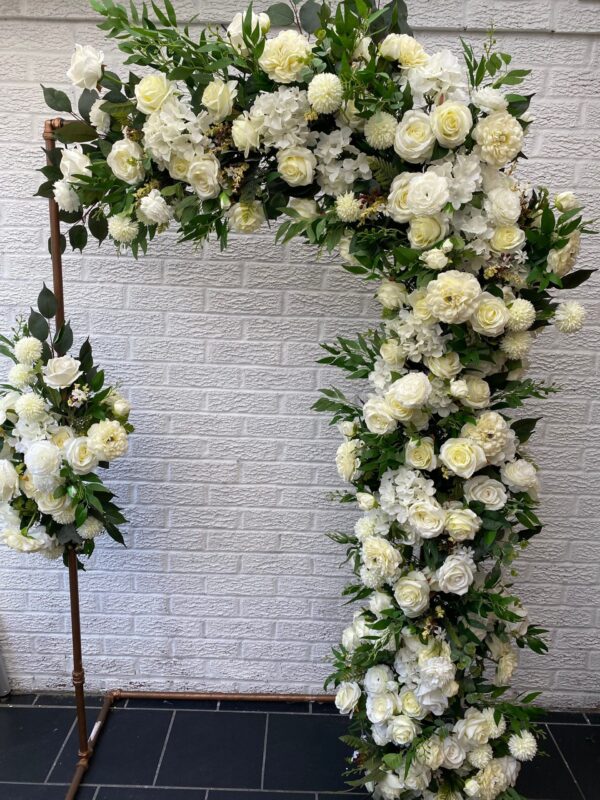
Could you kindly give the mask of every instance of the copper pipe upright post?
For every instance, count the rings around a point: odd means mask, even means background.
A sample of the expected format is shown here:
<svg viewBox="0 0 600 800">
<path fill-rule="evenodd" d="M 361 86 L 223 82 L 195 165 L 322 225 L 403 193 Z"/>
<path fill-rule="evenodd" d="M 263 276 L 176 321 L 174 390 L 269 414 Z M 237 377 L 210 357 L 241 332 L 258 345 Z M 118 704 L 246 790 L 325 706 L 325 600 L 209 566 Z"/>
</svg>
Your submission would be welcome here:
<svg viewBox="0 0 600 800">
<path fill-rule="evenodd" d="M 77 555 L 74 548 L 69 548 L 68 553 L 68 562 L 73 665 L 72 682 L 75 690 L 80 764 L 86 768 L 90 754 L 90 749 L 88 740 L 85 704 L 84 684 L 85 680 L 82 653 Z M 55 198 L 49 197 L 50 247 L 53 275 L 53 290 L 57 303 L 55 319 L 57 332 L 65 321 L 59 211 Z M 43 135 L 47 153 L 47 163 L 51 164 L 51 153 L 55 147 L 54 131 L 63 126 L 63 120 L 59 118 L 45 121 Z"/>
</svg>

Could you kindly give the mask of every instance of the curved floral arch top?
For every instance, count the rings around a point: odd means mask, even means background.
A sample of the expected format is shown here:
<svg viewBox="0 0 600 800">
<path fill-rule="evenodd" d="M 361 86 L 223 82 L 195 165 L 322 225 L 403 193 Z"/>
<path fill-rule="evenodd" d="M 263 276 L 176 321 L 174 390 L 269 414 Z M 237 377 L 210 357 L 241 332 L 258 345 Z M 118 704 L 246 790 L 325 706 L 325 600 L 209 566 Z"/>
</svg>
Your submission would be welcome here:
<svg viewBox="0 0 600 800">
<path fill-rule="evenodd" d="M 580 328 L 585 314 L 579 303 L 554 301 L 555 290 L 574 288 L 590 276 L 590 270 L 573 271 L 582 233 L 588 232 L 577 197 L 569 191 L 555 197 L 519 179 L 517 169 L 531 120 L 528 95 L 519 88 L 529 71 L 515 68 L 491 36 L 480 54 L 462 41 L 454 51 L 428 52 L 411 34 L 402 0 L 377 8 L 374 0 L 345 0 L 334 9 L 314 1 L 275 4 L 266 15 L 240 11 L 227 28 L 179 29 L 172 4 L 124 7 L 109 0 L 92 0 L 106 35 L 117 40 L 131 71 L 111 72 L 100 51 L 78 44 L 67 75 L 81 91 L 75 111 L 65 93 L 44 88 L 48 106 L 75 119 L 55 134 L 65 147 L 54 150 L 39 195 L 56 198 L 73 249 L 110 237 L 119 249 L 144 254 L 155 236 L 175 227 L 183 241 L 201 242 L 214 234 L 224 249 L 230 233 L 249 234 L 276 220 L 278 241 L 300 237 L 318 248 L 338 253 L 345 269 L 372 283 L 384 313 L 380 327 L 324 345 L 326 362 L 357 381 L 358 399 L 327 388 L 314 407 L 330 413 L 344 438 L 337 452 L 337 469 L 350 486 L 341 499 L 363 512 L 354 529 L 329 534 L 345 548 L 355 577 L 345 591 L 357 609 L 333 654 L 333 681 L 339 711 L 350 715 L 350 779 L 384 800 L 515 799 L 519 766 L 537 753 L 534 698 L 507 694 L 519 647 L 544 652 L 543 631 L 530 622 L 512 587 L 510 565 L 541 527 L 537 514 L 538 471 L 525 446 L 537 420 L 512 416 L 512 410 L 555 389 L 525 377 L 531 345 L 549 324 L 568 334 Z"/>
</svg>

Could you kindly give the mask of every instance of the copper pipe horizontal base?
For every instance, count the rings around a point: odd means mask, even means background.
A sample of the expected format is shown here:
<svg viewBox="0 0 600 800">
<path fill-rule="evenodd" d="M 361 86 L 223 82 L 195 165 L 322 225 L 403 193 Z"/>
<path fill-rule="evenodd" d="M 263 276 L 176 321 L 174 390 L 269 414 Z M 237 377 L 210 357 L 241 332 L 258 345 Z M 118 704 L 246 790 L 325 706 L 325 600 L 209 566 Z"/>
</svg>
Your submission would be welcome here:
<svg viewBox="0 0 600 800">
<path fill-rule="evenodd" d="M 102 706 L 89 738 L 87 750 L 84 754 L 80 754 L 73 777 L 64 800 L 76 800 L 78 792 L 95 750 L 96 745 L 106 723 L 109 713 L 115 702 L 128 699 L 161 700 L 171 701 L 184 700 L 198 700 L 263 702 L 307 702 L 330 703 L 334 701 L 334 696 L 330 695 L 290 694 L 283 694 L 265 693 L 261 694 L 201 692 L 189 691 L 153 691 L 112 689 L 105 694 Z"/>
</svg>

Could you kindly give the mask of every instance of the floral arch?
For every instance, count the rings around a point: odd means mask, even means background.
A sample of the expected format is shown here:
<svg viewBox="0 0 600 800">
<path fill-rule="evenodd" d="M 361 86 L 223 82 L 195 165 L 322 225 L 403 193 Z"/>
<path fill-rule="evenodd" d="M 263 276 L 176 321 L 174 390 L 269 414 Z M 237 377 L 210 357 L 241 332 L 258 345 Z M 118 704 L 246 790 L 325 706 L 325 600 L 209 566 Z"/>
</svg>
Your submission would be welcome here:
<svg viewBox="0 0 600 800">
<path fill-rule="evenodd" d="M 525 446 L 538 420 L 512 416 L 530 398 L 543 398 L 555 389 L 525 377 L 530 346 L 550 323 L 566 334 L 580 329 L 585 311 L 572 300 L 557 305 L 553 291 L 578 287 L 591 271 L 573 271 L 582 233 L 589 232 L 574 193 L 556 195 L 519 180 L 516 173 L 530 122 L 530 96 L 519 89 L 529 70 L 514 69 L 491 35 L 481 54 L 462 41 L 462 62 L 448 50 L 429 54 L 411 34 L 403 0 L 378 8 L 372 0 L 344 0 L 335 9 L 313 1 L 274 4 L 266 14 L 238 13 L 227 28 L 180 29 L 172 3 L 128 8 L 110 0 L 91 0 L 107 36 L 117 40 L 131 70 L 125 79 L 105 67 L 103 53 L 77 44 L 67 75 L 81 92 L 75 111 L 66 93 L 45 87 L 47 105 L 75 119 L 55 134 L 65 146 L 50 153 L 39 195 L 56 198 L 74 250 L 107 238 L 139 257 L 163 231 L 176 226 L 182 241 L 201 242 L 214 234 L 225 249 L 229 232 L 250 233 L 277 219 L 277 241 L 303 240 L 340 258 L 346 270 L 372 283 L 384 317 L 379 327 L 325 344 L 321 362 L 338 367 L 357 382 L 359 398 L 326 388 L 314 408 L 329 413 L 343 436 L 336 458 L 338 472 L 351 486 L 340 498 L 363 512 L 354 529 L 329 534 L 345 548 L 354 576 L 345 593 L 358 608 L 333 653 L 332 682 L 339 711 L 350 716 L 350 779 L 384 800 L 513 799 L 520 764 L 537 753 L 534 698 L 507 695 L 519 647 L 545 652 L 544 631 L 531 622 L 512 588 L 511 564 L 542 526 L 537 516 L 537 469 Z M 4 444 L 1 472 L 3 540 L 17 549 L 57 554 L 73 544 L 88 556 L 101 529 L 118 539 L 121 514 L 95 471 L 126 452 L 129 406 L 94 365 L 89 344 L 73 359 L 68 324 L 51 338 L 47 321 L 56 311 L 53 294 L 44 288 L 36 311 L 3 341 L 2 351 L 14 360 L 3 400 Z"/>
</svg>

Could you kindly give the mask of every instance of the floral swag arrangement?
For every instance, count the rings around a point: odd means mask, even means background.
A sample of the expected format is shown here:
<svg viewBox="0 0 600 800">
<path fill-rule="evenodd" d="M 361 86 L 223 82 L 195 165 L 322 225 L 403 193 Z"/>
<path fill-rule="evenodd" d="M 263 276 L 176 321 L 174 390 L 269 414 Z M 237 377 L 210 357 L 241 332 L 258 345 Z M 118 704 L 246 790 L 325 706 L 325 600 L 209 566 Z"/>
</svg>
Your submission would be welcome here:
<svg viewBox="0 0 600 800">
<path fill-rule="evenodd" d="M 592 271 L 572 271 L 586 225 L 577 198 L 569 191 L 556 197 L 517 178 L 516 167 L 530 123 L 530 96 L 514 92 L 530 71 L 511 68 L 511 55 L 497 51 L 492 35 L 480 56 L 463 41 L 463 65 L 448 49 L 429 54 L 411 35 L 402 0 L 377 8 L 373 0 L 343 0 L 335 10 L 313 1 L 274 4 L 266 14 L 238 13 L 226 29 L 179 30 L 172 3 L 129 9 L 110 0 L 92 0 L 92 6 L 104 19 L 99 26 L 144 73 L 123 78 L 105 68 L 103 53 L 78 44 L 67 75 L 81 91 L 76 112 L 65 92 L 44 88 L 47 105 L 75 118 L 55 134 L 65 147 L 54 151 L 38 194 L 57 199 L 72 248 L 83 249 L 90 235 L 138 255 L 155 236 L 176 225 L 181 241 L 203 242 L 213 232 L 226 248 L 229 231 L 246 235 L 284 217 L 275 234 L 282 243 L 299 236 L 322 250 L 338 252 L 346 270 L 378 284 L 376 295 L 383 308 L 382 326 L 326 345 L 323 361 L 371 384 L 364 401 L 349 399 L 338 389 L 325 389 L 315 408 L 331 413 L 345 438 L 337 453 L 338 472 L 354 488 L 341 498 L 364 512 L 351 533 L 330 534 L 346 548 L 357 579 L 344 593 L 361 605 L 333 655 L 338 710 L 351 716 L 351 781 L 385 800 L 515 799 L 519 766 L 537 753 L 534 695 L 505 699 L 520 647 L 544 653 L 543 630 L 533 625 L 511 587 L 510 564 L 542 527 L 536 515 L 538 470 L 524 449 L 537 420 L 511 417 L 510 411 L 555 389 L 523 377 L 533 340 L 551 323 L 566 334 L 580 329 L 585 312 L 577 302 L 556 303 L 550 290 L 576 288 Z M 40 408 L 48 390 L 37 372 L 33 395 Z M 106 405 L 107 394 L 92 407 L 115 419 Z M 78 531 L 86 524 L 79 504 Z M 267 36 L 271 24 L 284 30 Z"/>
<path fill-rule="evenodd" d="M 114 495 L 95 472 L 126 453 L 133 426 L 128 422 L 130 403 L 113 387 L 104 387 L 104 373 L 95 366 L 90 343 L 87 339 L 81 347 L 77 359 L 67 354 L 74 342 L 70 323 L 63 324 L 52 337 L 48 321 L 56 315 L 57 303 L 54 295 L 45 285 L 38 298 L 38 312 L 32 309 L 28 320 L 18 319 L 10 337 L 0 336 L 0 352 L 13 362 L 0 392 L 0 540 L 17 551 L 40 554 L 50 559 L 62 557 L 66 566 L 68 549 L 89 557 L 94 551 L 96 537 L 105 531 L 118 543 L 125 543 L 118 526 L 126 521 L 113 499 Z M 78 556 L 78 567 L 84 567 Z"/>
</svg>

